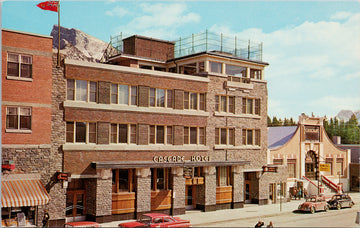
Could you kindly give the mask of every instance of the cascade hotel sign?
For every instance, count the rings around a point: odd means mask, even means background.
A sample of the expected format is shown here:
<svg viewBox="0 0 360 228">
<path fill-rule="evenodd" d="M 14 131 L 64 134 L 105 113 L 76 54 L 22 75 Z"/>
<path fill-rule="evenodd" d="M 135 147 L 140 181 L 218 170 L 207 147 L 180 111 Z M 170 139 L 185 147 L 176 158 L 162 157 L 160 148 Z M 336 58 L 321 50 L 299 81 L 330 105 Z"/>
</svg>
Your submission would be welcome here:
<svg viewBox="0 0 360 228">
<path fill-rule="evenodd" d="M 173 162 L 178 163 L 187 161 L 194 162 L 209 162 L 211 157 L 202 155 L 195 156 L 195 155 L 190 157 L 190 160 L 185 160 L 185 156 L 179 156 L 173 155 L 175 156 L 155 156 L 153 157 L 153 161 L 156 163 L 164 163 Z"/>
</svg>

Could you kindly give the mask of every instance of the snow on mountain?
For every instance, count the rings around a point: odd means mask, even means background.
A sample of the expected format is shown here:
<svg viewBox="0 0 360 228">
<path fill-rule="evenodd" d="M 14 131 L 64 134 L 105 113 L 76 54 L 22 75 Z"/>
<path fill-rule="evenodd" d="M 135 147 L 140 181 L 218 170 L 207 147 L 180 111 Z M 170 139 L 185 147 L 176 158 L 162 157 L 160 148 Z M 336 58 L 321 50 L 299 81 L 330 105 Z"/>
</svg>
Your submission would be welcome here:
<svg viewBox="0 0 360 228">
<path fill-rule="evenodd" d="M 356 117 L 359 123 L 360 119 L 360 110 L 354 112 L 350 110 L 341 110 L 336 116 L 337 119 L 342 120 L 345 122 L 350 121 L 348 120 L 352 117 L 351 116 L 355 114 Z"/>
<path fill-rule="evenodd" d="M 80 60 L 92 62 L 100 62 L 103 56 L 105 51 L 109 46 L 109 44 L 103 41 L 81 31 L 77 29 L 71 28 L 71 29 L 60 26 L 60 50 L 62 54 L 66 55 L 67 58 Z M 58 44 L 58 25 L 54 25 L 50 35 L 53 36 L 53 48 L 57 50 Z"/>
</svg>

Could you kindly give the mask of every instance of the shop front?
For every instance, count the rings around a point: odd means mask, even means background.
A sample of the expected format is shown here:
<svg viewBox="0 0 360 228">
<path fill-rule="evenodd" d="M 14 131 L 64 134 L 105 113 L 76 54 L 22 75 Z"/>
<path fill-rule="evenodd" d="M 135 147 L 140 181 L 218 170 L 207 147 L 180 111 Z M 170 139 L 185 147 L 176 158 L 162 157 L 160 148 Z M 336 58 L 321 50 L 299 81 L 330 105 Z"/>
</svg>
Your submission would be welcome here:
<svg viewBox="0 0 360 228">
<path fill-rule="evenodd" d="M 2 227 L 13 226 L 17 226 L 21 227 L 28 226 L 39 226 L 38 222 L 40 218 L 38 217 L 43 215 L 43 211 L 41 206 L 49 203 L 50 198 L 45 188 L 40 179 L 40 175 L 24 174 L 12 174 L 8 175 L 4 175 L 2 178 L 1 197 L 2 208 L 1 215 Z"/>
</svg>

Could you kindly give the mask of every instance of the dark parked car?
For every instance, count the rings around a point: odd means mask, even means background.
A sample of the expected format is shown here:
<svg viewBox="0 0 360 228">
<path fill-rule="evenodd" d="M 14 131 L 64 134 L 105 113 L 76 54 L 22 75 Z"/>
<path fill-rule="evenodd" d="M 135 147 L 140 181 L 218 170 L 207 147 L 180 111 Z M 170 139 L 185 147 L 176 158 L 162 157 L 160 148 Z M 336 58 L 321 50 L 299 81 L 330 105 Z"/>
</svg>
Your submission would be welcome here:
<svg viewBox="0 0 360 228">
<path fill-rule="evenodd" d="M 348 194 L 336 194 L 332 196 L 331 200 L 328 201 L 328 204 L 330 208 L 335 208 L 339 210 L 340 209 L 344 207 L 349 207 L 351 208 L 354 204 L 353 200 L 351 198 Z"/>
</svg>

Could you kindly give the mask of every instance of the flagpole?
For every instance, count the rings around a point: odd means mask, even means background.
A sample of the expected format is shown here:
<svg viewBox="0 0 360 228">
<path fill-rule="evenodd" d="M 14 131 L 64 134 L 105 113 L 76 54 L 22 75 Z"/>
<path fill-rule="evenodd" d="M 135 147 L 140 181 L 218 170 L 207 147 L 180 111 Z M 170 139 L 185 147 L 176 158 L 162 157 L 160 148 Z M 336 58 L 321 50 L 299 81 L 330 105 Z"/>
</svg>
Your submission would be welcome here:
<svg viewBox="0 0 360 228">
<path fill-rule="evenodd" d="M 57 61 L 57 66 L 59 69 L 60 65 L 60 0 L 59 0 L 58 5 L 58 46 Z"/>
</svg>

